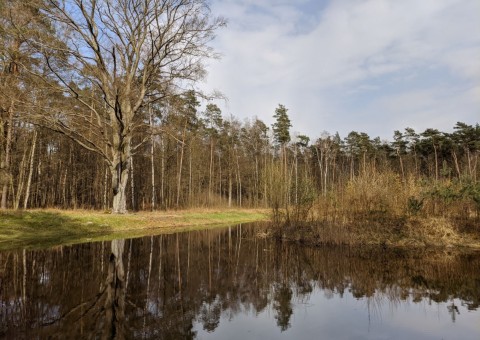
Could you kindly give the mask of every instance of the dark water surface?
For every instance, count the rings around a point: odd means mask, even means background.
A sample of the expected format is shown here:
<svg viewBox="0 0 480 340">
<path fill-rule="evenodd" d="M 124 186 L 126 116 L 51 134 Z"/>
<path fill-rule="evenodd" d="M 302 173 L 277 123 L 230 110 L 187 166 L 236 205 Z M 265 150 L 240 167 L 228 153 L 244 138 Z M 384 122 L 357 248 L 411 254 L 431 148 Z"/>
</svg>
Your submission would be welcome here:
<svg viewBox="0 0 480 340">
<path fill-rule="evenodd" d="M 354 250 L 336 247 L 309 248 L 294 244 L 280 244 L 270 240 L 255 238 L 255 227 L 245 225 L 240 227 L 59 247 L 46 250 L 23 250 L 0 252 L 0 338 L 15 339 L 35 338 L 110 339 L 296 339 L 480 339 L 480 254 L 459 255 L 427 252 L 419 253 L 382 250 Z"/>
</svg>

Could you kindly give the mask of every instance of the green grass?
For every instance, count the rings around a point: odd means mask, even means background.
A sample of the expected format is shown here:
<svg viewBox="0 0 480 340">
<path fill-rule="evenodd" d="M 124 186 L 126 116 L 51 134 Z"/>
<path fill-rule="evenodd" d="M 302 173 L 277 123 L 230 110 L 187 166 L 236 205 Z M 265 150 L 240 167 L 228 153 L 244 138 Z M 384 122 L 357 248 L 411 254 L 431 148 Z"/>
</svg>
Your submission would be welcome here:
<svg viewBox="0 0 480 340">
<path fill-rule="evenodd" d="M 235 224 L 259 221 L 268 219 L 268 213 L 261 210 L 194 210 L 163 212 L 144 212 L 121 215 L 115 215 L 94 211 L 33 210 L 35 211 L 0 211 L 0 249 L 31 248 L 40 248 L 77 243 L 133 237 L 198 229 L 202 229 Z"/>
</svg>

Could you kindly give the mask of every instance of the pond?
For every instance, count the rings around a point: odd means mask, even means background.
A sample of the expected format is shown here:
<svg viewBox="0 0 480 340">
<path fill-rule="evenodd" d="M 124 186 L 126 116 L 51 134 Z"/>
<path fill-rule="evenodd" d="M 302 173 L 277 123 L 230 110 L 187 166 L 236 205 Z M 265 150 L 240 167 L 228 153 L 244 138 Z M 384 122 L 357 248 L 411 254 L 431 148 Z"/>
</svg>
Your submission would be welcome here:
<svg viewBox="0 0 480 340">
<path fill-rule="evenodd" d="M 235 227 L 57 247 L 39 250 L 21 250 L 0 252 L 0 338 L 15 339 L 35 338 L 202 339 L 480 339 L 480 254 L 456 254 L 446 252 L 410 252 L 381 249 L 352 249 L 341 247 L 307 247 L 296 244 L 284 244 L 256 237 L 259 226 L 244 225 Z"/>
</svg>

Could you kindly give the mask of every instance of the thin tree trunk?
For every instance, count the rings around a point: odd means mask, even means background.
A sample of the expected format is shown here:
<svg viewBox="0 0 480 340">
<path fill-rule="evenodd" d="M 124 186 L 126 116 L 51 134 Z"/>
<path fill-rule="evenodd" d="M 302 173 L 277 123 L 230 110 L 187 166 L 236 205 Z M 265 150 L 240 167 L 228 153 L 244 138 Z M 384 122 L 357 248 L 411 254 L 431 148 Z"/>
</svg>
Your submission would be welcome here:
<svg viewBox="0 0 480 340">
<path fill-rule="evenodd" d="M 295 146 L 295 204 L 298 205 L 298 153 L 297 155 L 298 151 L 297 146 Z"/>
<path fill-rule="evenodd" d="M 165 207 L 165 197 L 164 193 L 165 185 L 165 166 L 164 147 L 164 140 L 165 139 L 161 138 L 161 174 L 160 193 L 160 203 L 162 207 Z"/>
<path fill-rule="evenodd" d="M 401 171 L 402 177 L 403 182 L 405 180 L 405 176 L 404 169 L 403 160 L 400 154 L 399 149 L 396 150 L 397 154 L 398 158 L 399 157 Z"/>
<path fill-rule="evenodd" d="M 191 144 L 190 142 L 189 153 L 189 199 L 188 206 L 190 206 L 192 205 L 193 197 L 193 187 L 192 168 L 192 149 Z"/>
<path fill-rule="evenodd" d="M 229 170 L 228 185 L 228 207 L 231 207 L 232 201 L 232 177 L 231 170 Z"/>
<path fill-rule="evenodd" d="M 33 174 L 34 166 L 34 160 L 36 145 L 37 136 L 37 132 L 35 129 L 33 135 L 31 151 L 30 158 L 29 171 L 26 190 L 23 205 L 23 209 L 27 209 L 28 202 L 30 194 L 31 183 Z"/>
<path fill-rule="evenodd" d="M 268 153 L 268 145 L 266 145 L 264 159 L 264 197 L 263 197 L 265 208 L 269 207 L 268 206 L 268 190 L 267 171 Z"/>
<path fill-rule="evenodd" d="M 153 212 L 156 208 L 155 186 L 155 175 L 154 156 L 154 142 L 153 135 L 152 133 L 151 140 L 150 160 L 151 164 L 151 185 L 152 189 L 151 194 L 151 209 Z"/>
<path fill-rule="evenodd" d="M 220 203 L 224 202 L 223 201 L 222 180 L 222 170 L 221 157 L 220 152 L 218 157 L 219 173 L 219 188 L 218 192 L 220 196 Z"/>
<path fill-rule="evenodd" d="M 130 161 L 129 163 L 131 175 L 130 174 L 131 194 L 131 198 L 132 210 L 136 210 L 135 190 L 134 172 L 133 157 L 133 156 L 130 157 Z"/>
<path fill-rule="evenodd" d="M 319 156 L 319 150 L 317 146 L 315 145 L 316 154 L 317 162 L 320 173 L 320 188 L 322 191 L 323 192 L 323 154 L 323 150 L 321 156 Z"/>
<path fill-rule="evenodd" d="M 472 164 L 471 159 L 470 152 L 468 148 L 466 148 L 466 150 L 468 165 L 469 173 L 470 177 L 473 177 Z"/>
<path fill-rule="evenodd" d="M 183 165 L 183 161 L 185 141 L 186 127 L 186 122 L 184 127 L 182 140 L 181 149 L 181 153 L 180 157 L 178 173 L 177 182 L 177 188 L 176 205 L 177 209 L 179 206 L 181 187 L 182 169 Z"/>
<path fill-rule="evenodd" d="M 209 179 L 208 198 L 208 204 L 211 204 L 212 194 L 212 184 L 213 170 L 214 154 L 213 150 L 214 150 L 213 138 L 210 138 L 210 156 L 209 175 Z"/>
<path fill-rule="evenodd" d="M 325 156 L 324 173 L 324 177 L 323 194 L 326 198 L 327 194 L 327 189 L 328 171 L 328 165 L 329 155 L 327 155 Z"/>
<path fill-rule="evenodd" d="M 239 206 L 242 207 L 242 187 L 241 174 L 239 165 L 239 161 L 238 152 L 236 152 L 236 160 L 238 179 L 239 189 L 237 193 L 237 194 L 239 197 Z"/>
<path fill-rule="evenodd" d="M 66 167 L 63 177 L 62 192 L 62 204 L 64 208 L 67 208 L 66 189 L 67 177 L 68 170 L 68 167 Z"/>
<path fill-rule="evenodd" d="M 258 157 L 259 156 L 255 155 L 255 172 L 254 177 L 255 175 L 254 184 L 254 196 L 255 198 L 254 205 L 255 209 L 258 205 L 259 197 L 259 184 L 260 186 L 259 179 L 259 172 Z"/>
<path fill-rule="evenodd" d="M 21 195 L 22 195 L 24 184 L 24 180 L 25 170 L 26 164 L 25 166 L 27 152 L 27 148 L 25 148 L 19 168 L 18 184 L 16 192 L 12 191 L 14 194 L 14 202 L 13 207 L 15 211 L 19 208 Z"/>
<path fill-rule="evenodd" d="M 459 165 L 458 163 L 458 159 L 455 151 L 453 149 L 452 151 L 452 156 L 454 160 L 455 167 L 457 174 L 457 175 L 459 178 L 461 174 L 460 171 Z"/>
<path fill-rule="evenodd" d="M 103 201 L 103 209 L 106 210 L 108 209 L 107 193 L 108 189 L 108 167 L 105 166 L 104 179 L 104 184 Z"/>
<path fill-rule="evenodd" d="M 14 114 L 13 105 L 13 101 L 8 109 L 8 118 L 6 123 L 7 127 L 5 145 L 5 155 L 1 162 L 0 167 L 6 171 L 7 175 L 11 176 L 10 169 L 10 159 L 11 149 L 13 134 L 13 118 Z M 7 207 L 8 187 L 11 182 L 11 178 L 10 181 L 4 183 L 2 190 L 2 194 L 0 208 L 5 210 Z"/>
</svg>

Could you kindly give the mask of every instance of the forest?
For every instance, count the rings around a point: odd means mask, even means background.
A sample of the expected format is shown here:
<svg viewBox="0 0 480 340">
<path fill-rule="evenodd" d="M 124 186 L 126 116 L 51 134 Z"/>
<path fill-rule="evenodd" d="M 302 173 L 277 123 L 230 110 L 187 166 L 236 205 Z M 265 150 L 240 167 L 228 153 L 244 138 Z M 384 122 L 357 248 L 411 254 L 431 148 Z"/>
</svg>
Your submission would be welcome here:
<svg viewBox="0 0 480 340">
<path fill-rule="evenodd" d="M 0 3 L 0 184 L 2 209 L 58 208 L 67 209 L 92 209 L 124 213 L 128 211 L 216 207 L 240 207 L 273 208 L 275 217 L 284 220 L 297 220 L 378 214 L 398 216 L 428 215 L 478 221 L 480 217 L 480 125 L 457 122 L 449 132 L 430 128 L 422 131 L 401 127 L 393 133 L 390 142 L 355 130 L 344 136 L 318 129 L 319 139 L 292 132 L 289 109 L 280 104 L 270 112 L 275 122 L 270 126 L 256 117 L 243 121 L 220 112 L 220 95 L 202 93 L 196 86 L 206 73 L 205 60 L 218 57 L 209 44 L 217 31 L 225 25 L 225 19 L 212 16 L 205 1 L 143 0 L 98 1 L 62 0 L 7 0 Z"/>
</svg>

